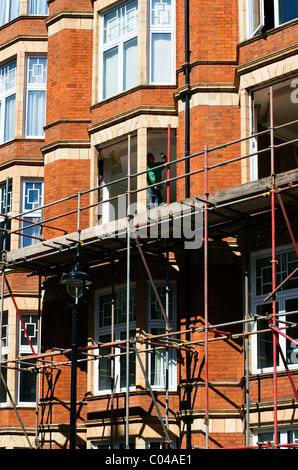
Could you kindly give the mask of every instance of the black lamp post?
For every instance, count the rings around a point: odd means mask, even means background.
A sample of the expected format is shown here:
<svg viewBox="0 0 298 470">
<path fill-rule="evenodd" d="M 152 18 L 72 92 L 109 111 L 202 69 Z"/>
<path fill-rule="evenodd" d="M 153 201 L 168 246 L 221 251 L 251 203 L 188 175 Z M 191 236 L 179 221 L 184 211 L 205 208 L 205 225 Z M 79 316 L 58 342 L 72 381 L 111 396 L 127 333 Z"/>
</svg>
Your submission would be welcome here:
<svg viewBox="0 0 298 470">
<path fill-rule="evenodd" d="M 71 356 L 71 385 L 70 408 L 70 442 L 69 449 L 76 449 L 76 403 L 77 381 L 77 351 L 78 347 L 77 342 L 77 335 L 78 313 L 79 306 L 83 303 L 85 288 L 91 284 L 90 276 L 80 270 L 78 262 L 77 261 L 71 272 L 63 275 L 60 282 L 62 285 L 66 285 L 68 296 L 75 300 L 70 303 L 72 310 L 72 333 Z"/>
</svg>

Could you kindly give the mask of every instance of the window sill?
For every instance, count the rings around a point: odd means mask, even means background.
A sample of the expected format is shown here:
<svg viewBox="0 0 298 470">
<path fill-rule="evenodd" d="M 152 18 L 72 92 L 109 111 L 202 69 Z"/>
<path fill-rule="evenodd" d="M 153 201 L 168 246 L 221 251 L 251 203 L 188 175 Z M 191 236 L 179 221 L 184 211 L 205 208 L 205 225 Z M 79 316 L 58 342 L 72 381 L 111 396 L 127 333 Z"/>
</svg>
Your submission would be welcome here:
<svg viewBox="0 0 298 470">
<path fill-rule="evenodd" d="M 250 375 L 250 380 L 254 380 L 263 379 L 272 378 L 274 373 L 273 370 L 272 371 L 260 372 L 252 372 Z M 277 372 L 277 376 L 281 377 L 286 376 L 287 376 L 287 373 L 285 369 L 278 369 Z M 298 364 L 296 368 L 289 368 L 291 375 L 298 375 Z"/>
<path fill-rule="evenodd" d="M 125 91 L 117 94 L 111 97 L 101 100 L 95 104 L 91 106 L 90 110 L 92 110 L 105 105 L 106 104 L 117 100 L 122 98 L 123 97 L 131 94 L 136 92 L 140 90 L 151 89 L 151 90 L 160 89 L 176 89 L 176 85 L 151 85 L 147 84 L 149 85 L 140 85 Z"/>
</svg>

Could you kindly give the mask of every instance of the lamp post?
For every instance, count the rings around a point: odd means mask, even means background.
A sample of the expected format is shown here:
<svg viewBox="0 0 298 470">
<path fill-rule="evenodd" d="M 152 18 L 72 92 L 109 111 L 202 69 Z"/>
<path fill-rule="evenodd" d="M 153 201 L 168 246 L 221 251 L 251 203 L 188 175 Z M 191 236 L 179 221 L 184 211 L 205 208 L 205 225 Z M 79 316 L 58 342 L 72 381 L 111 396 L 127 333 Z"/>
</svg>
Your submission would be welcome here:
<svg viewBox="0 0 298 470">
<path fill-rule="evenodd" d="M 77 342 L 77 335 L 78 313 L 79 306 L 83 303 L 85 288 L 91 284 L 90 276 L 80 270 L 78 261 L 76 263 L 71 272 L 63 275 L 60 281 L 61 284 L 67 286 L 67 292 L 70 298 L 74 299 L 74 301 L 68 304 L 72 307 L 72 333 L 71 356 L 71 383 L 70 406 L 70 441 L 69 448 L 73 450 L 76 448 L 76 403 L 77 381 L 77 351 L 78 347 Z"/>
</svg>

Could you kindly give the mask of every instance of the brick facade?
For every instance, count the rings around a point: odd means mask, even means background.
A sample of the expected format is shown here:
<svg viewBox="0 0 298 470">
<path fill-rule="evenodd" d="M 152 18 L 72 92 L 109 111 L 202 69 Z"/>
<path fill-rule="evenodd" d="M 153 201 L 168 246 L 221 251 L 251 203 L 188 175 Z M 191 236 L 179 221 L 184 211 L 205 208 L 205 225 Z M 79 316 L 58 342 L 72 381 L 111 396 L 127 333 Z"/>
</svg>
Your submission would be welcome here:
<svg viewBox="0 0 298 470">
<path fill-rule="evenodd" d="M 114 392 L 97 390 L 95 360 L 102 350 L 95 346 L 107 332 L 98 321 L 99 296 L 127 286 L 126 238 L 114 242 L 112 222 L 106 215 L 104 198 L 114 200 L 127 191 L 128 163 L 128 145 L 132 137 L 131 159 L 132 173 L 145 170 L 147 152 L 152 151 L 158 161 L 160 152 L 167 152 L 168 125 L 171 131 L 171 161 L 183 159 L 188 138 L 191 153 L 189 196 L 185 186 L 185 160 L 175 166 L 176 179 L 171 184 L 171 202 L 179 202 L 188 197 L 201 199 L 205 197 L 205 150 L 207 154 L 208 178 L 207 196 L 211 198 L 208 249 L 208 325 L 231 324 L 208 332 L 208 359 L 204 348 L 205 272 L 203 245 L 186 255 L 182 239 L 172 243 L 170 269 L 167 264 L 164 240 L 143 245 L 153 280 L 164 283 L 168 274 L 176 296 L 176 332 L 190 329 L 194 344 L 189 357 L 184 348 L 177 346 L 175 377 L 177 382 L 168 395 L 168 434 L 178 448 L 205 448 L 207 422 L 209 427 L 209 448 L 242 447 L 246 442 L 246 413 L 250 412 L 249 437 L 252 445 L 257 431 L 273 427 L 273 371 L 254 372 L 254 343 L 251 336 L 248 350 L 240 321 L 245 315 L 246 255 L 252 268 L 254 256 L 271 247 L 269 210 L 263 200 L 244 204 L 239 209 L 221 210 L 211 201 L 235 201 L 239 195 L 248 194 L 253 199 L 261 182 L 251 176 L 260 169 L 252 158 L 238 159 L 253 152 L 247 141 L 241 141 L 253 132 L 255 109 L 266 105 L 256 100 L 256 91 L 297 76 L 298 64 L 296 45 L 297 19 L 254 37 L 249 37 L 245 0 L 189 2 L 189 38 L 190 62 L 185 64 L 185 2 L 177 1 L 175 7 L 175 83 L 150 84 L 148 5 L 145 0 L 139 0 L 138 37 L 138 77 L 136 85 L 103 100 L 99 98 L 103 67 L 101 16 L 117 3 L 106 0 L 48 0 L 48 17 L 33 17 L 24 13 L 28 2 L 21 0 L 23 14 L 0 28 L 0 65 L 16 55 L 18 67 L 16 138 L 1 144 L 0 170 L 2 183 L 8 175 L 13 181 L 13 216 L 20 213 L 22 178 L 44 180 L 43 242 L 19 252 L 20 242 L 17 234 L 11 234 L 11 251 L 9 280 L 21 314 L 38 313 L 42 317 L 41 354 L 54 354 L 45 357 L 40 374 L 38 410 L 38 448 L 68 448 L 69 442 L 71 312 L 64 289 L 59 283 L 62 274 L 69 271 L 74 263 L 77 227 L 90 241 L 78 245 L 83 255 L 83 269 L 91 273 L 93 283 L 79 312 L 78 347 L 86 353 L 77 366 L 77 447 L 81 449 L 125 442 L 126 391 L 119 388 Z M 47 100 L 44 138 L 24 138 L 25 78 L 19 70 L 25 70 L 25 55 L 47 55 Z M 129 395 L 129 433 L 137 448 L 146 448 L 151 441 L 165 442 L 164 432 L 140 366 L 137 362 L 135 385 Z M 149 299 L 150 285 L 147 272 L 134 244 L 131 259 L 130 283 L 136 290 L 135 337 L 149 333 Z M 298 423 L 291 385 L 285 370 L 278 370 L 278 425 L 295 427 Z M 7 383 L 13 392 L 22 421 L 34 444 L 36 419 L 35 405 L 18 403 L 18 372 L 7 369 Z M 11 404 L 0 407 L 0 447 L 26 447 L 17 434 L 9 441 L 7 431 L 20 426 Z M 9 336 L 16 342 L 7 347 L 9 361 L 17 354 L 19 318 L 6 288 L 3 295 L 8 316 Z M 276 235 L 278 249 L 291 244 L 283 221 L 279 219 Z M 167 405 L 166 389 L 157 385 L 154 395 L 164 419 Z M 254 273 L 249 270 L 249 314 L 254 315 Z M 142 354 L 147 344 L 137 343 L 145 370 L 157 351 Z M 246 354 L 249 354 L 249 410 L 246 409 Z M 115 190 L 97 186 L 117 179 L 121 180 Z M 130 194 L 139 203 L 146 203 L 144 191 Z M 146 187 L 146 177 L 142 174 L 133 188 Z M 206 376 L 208 364 L 208 411 L 206 407 Z M 296 168 L 287 168 L 295 184 Z M 297 370 L 292 367 L 293 379 L 297 387 Z M 262 125 L 269 127 L 264 112 Z M 185 98 L 190 98 L 188 115 Z M 245 234 L 249 236 L 248 253 Z M 185 79 L 189 66 L 189 83 Z M 264 192 L 270 190 L 270 182 L 265 187 Z M 100 229 L 106 234 L 101 240 Z"/>
</svg>

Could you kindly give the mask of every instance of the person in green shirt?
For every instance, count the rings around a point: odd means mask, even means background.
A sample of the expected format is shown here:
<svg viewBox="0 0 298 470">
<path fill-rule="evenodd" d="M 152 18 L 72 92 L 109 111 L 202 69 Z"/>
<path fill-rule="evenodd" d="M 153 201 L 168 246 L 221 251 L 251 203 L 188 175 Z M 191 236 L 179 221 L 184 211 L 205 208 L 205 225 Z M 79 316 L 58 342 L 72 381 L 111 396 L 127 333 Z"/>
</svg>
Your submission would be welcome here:
<svg viewBox="0 0 298 470">
<path fill-rule="evenodd" d="M 162 200 L 162 195 L 161 193 L 162 185 L 153 186 L 157 183 L 161 183 L 161 173 L 164 168 L 161 167 L 162 162 L 155 162 L 155 156 L 151 153 L 147 153 L 147 170 L 151 170 L 147 172 L 147 186 L 151 186 L 147 190 L 147 208 L 150 209 L 156 207 L 161 204 Z M 162 159 L 166 160 L 166 155 L 161 153 Z M 160 168 L 155 168 L 159 166 Z"/>
</svg>

